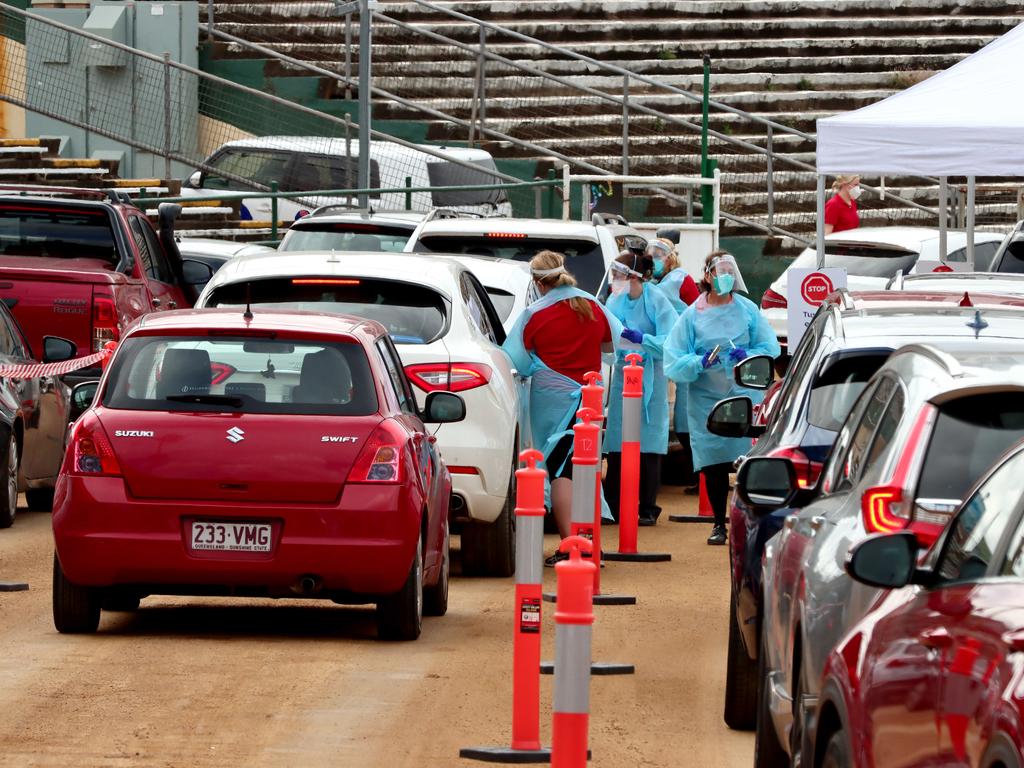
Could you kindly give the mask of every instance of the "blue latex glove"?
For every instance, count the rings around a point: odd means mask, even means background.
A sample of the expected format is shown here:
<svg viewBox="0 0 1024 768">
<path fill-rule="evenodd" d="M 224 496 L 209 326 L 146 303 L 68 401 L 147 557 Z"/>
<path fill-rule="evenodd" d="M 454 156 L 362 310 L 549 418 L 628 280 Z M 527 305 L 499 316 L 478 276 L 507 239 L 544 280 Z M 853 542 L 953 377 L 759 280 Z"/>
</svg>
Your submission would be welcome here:
<svg viewBox="0 0 1024 768">
<path fill-rule="evenodd" d="M 703 369 L 707 369 L 719 363 L 719 358 L 717 357 L 711 362 L 710 359 L 713 351 L 709 351 L 704 354 L 701 360 L 701 364 Z"/>
<path fill-rule="evenodd" d="M 732 362 L 737 363 L 749 356 L 749 353 L 744 349 L 740 347 L 736 347 L 729 351 L 729 357 Z"/>
<path fill-rule="evenodd" d="M 621 337 L 635 344 L 642 344 L 644 334 L 636 329 L 624 328 L 621 334 Z"/>
</svg>

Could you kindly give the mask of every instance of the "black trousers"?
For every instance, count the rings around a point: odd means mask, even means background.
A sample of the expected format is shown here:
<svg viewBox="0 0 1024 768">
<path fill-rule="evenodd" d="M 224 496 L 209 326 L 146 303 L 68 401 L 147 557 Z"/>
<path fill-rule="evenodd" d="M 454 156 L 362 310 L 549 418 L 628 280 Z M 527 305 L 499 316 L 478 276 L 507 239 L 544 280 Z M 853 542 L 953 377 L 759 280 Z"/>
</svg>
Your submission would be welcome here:
<svg viewBox="0 0 1024 768">
<path fill-rule="evenodd" d="M 657 504 L 657 497 L 660 490 L 662 454 L 640 453 L 639 517 L 656 520 L 662 511 Z M 614 519 L 618 522 L 621 481 L 622 452 L 611 452 L 606 454 L 607 464 L 607 473 L 604 483 L 605 496 Z"/>
<path fill-rule="evenodd" d="M 680 477 L 676 478 L 678 484 L 686 486 L 691 486 L 697 483 L 699 479 L 693 467 L 693 459 L 689 433 L 678 433 L 677 431 L 676 436 L 680 444 L 682 457 L 679 464 L 680 473 Z"/>
<path fill-rule="evenodd" d="M 733 468 L 733 464 L 729 462 L 707 466 L 701 469 L 705 481 L 707 493 L 715 519 L 715 525 L 726 525 L 729 488 L 729 476 Z"/>
</svg>

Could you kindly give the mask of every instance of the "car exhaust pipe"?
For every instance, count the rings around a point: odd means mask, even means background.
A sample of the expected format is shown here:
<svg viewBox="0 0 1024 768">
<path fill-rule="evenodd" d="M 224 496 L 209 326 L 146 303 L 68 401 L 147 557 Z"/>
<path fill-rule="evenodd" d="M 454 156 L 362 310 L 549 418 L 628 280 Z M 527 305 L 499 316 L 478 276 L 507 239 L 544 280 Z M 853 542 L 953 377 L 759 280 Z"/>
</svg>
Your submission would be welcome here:
<svg viewBox="0 0 1024 768">
<path fill-rule="evenodd" d="M 305 596 L 312 596 L 316 594 L 321 590 L 322 586 L 321 580 L 316 575 L 305 575 L 298 578 L 296 582 L 292 585 L 293 592 Z"/>
</svg>

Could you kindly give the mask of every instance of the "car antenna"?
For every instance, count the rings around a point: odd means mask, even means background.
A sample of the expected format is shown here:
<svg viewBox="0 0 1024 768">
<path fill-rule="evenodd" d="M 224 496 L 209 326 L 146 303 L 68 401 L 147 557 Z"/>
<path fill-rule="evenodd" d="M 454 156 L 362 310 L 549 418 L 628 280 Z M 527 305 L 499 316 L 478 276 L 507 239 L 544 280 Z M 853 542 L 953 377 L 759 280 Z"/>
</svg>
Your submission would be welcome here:
<svg viewBox="0 0 1024 768">
<path fill-rule="evenodd" d="M 246 284 L 246 308 L 242 318 L 246 321 L 250 321 L 253 320 L 254 316 L 251 310 L 251 282 Z"/>
</svg>

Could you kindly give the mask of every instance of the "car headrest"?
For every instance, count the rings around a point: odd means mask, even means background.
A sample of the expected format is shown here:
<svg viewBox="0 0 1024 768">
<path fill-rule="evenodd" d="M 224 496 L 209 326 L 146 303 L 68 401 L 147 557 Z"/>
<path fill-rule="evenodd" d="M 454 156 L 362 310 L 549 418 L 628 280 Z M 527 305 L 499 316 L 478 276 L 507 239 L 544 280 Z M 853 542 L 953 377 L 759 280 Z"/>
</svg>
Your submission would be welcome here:
<svg viewBox="0 0 1024 768">
<path fill-rule="evenodd" d="M 199 349 L 172 349 L 165 351 L 161 367 L 161 378 L 157 387 L 157 395 L 161 398 L 171 395 L 184 394 L 209 394 L 212 376 L 208 351 Z"/>
<path fill-rule="evenodd" d="M 350 248 L 354 251 L 382 251 L 380 240 L 373 235 L 359 234 L 352 237 L 350 241 Z"/>
<path fill-rule="evenodd" d="M 302 402 L 329 403 L 347 402 L 352 385 L 350 368 L 343 355 L 337 349 L 327 348 L 318 352 L 306 355 L 303 359 L 300 374 L 299 385 L 293 395 Z"/>
</svg>

